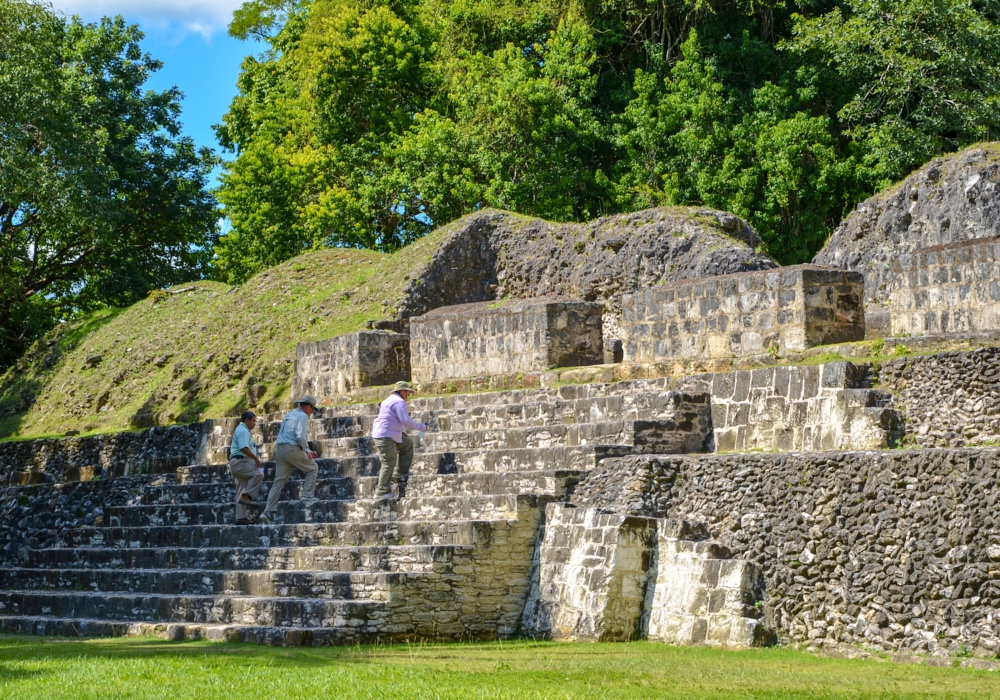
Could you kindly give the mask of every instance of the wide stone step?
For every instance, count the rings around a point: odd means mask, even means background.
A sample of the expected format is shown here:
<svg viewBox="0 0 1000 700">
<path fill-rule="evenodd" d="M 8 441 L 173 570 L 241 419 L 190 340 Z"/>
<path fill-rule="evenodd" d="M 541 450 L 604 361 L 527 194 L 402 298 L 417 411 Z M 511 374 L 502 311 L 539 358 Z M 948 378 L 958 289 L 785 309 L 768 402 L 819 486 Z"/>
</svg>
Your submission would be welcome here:
<svg viewBox="0 0 1000 700">
<path fill-rule="evenodd" d="M 454 544 L 462 545 L 488 542 L 493 528 L 507 527 L 506 521 L 486 520 L 456 520 L 447 522 L 439 521 L 352 522 L 278 525 L 213 525 L 134 527 L 83 527 L 67 532 L 64 546 L 71 547 L 259 547 L 361 546 L 398 544 L 425 545 Z"/>
<path fill-rule="evenodd" d="M 315 546 L 311 547 L 182 547 L 98 548 L 86 547 L 24 550 L 23 565 L 28 568 L 70 569 L 192 569 L 215 570 L 311 570 L 353 572 L 432 571 L 448 573 L 456 562 L 467 566 L 475 547 L 471 545 L 380 545 L 374 546 L 340 547 Z"/>
<path fill-rule="evenodd" d="M 671 418 L 677 409 L 678 391 L 668 391 L 669 380 L 636 380 L 606 384 L 571 385 L 560 387 L 434 397 L 410 401 L 409 410 L 415 421 L 428 423 L 437 431 L 460 431 L 550 425 L 564 423 L 594 423 L 625 420 Z M 358 437 L 370 434 L 372 422 L 378 410 L 378 403 L 321 408 L 310 422 L 309 439 L 317 442 L 335 438 Z M 234 418 L 217 421 L 207 447 L 207 453 L 212 461 L 225 461 L 230 437 L 238 421 Z M 271 457 L 284 412 L 259 417 L 256 437 L 264 455 Z"/>
<path fill-rule="evenodd" d="M 595 423 L 625 420 L 672 418 L 681 407 L 682 395 L 677 392 L 661 390 L 656 392 L 629 393 L 574 399 L 552 399 L 519 403 L 489 403 L 467 408 L 451 408 L 429 409 L 417 407 L 410 412 L 415 421 L 429 424 L 434 432 L 462 431 L 584 423 Z M 309 422 L 309 440 L 318 440 L 370 434 L 375 417 L 373 413 L 368 415 L 318 417 Z M 276 438 L 281 421 L 273 421 L 260 430 L 263 444 L 271 444 Z"/>
<path fill-rule="evenodd" d="M 169 593 L 73 592 L 33 591 L 0 591 L 0 615 L 33 616 L 46 615 L 65 618 L 95 618 L 115 621 L 186 622 L 209 624 L 231 624 L 310 627 L 355 625 L 361 627 L 373 616 L 386 616 L 386 601 L 210 595 L 177 595 Z"/>
<path fill-rule="evenodd" d="M 418 475 L 479 473 L 500 473 L 560 470 L 587 472 L 596 467 L 598 461 L 605 457 L 625 456 L 634 452 L 634 448 L 624 445 L 601 445 L 597 446 L 560 446 L 540 448 L 493 449 L 444 452 L 416 452 L 410 474 Z"/>
<path fill-rule="evenodd" d="M 548 404 L 561 407 L 562 415 L 587 416 L 593 409 L 581 402 L 620 398 L 625 401 L 635 401 L 637 406 L 655 406 L 662 402 L 657 396 L 666 393 L 671 381 L 663 378 L 650 380 L 630 380 L 618 382 L 568 385 L 528 389 L 458 394 L 412 399 L 409 403 L 409 411 L 417 420 L 438 418 L 452 414 L 468 413 L 480 410 L 502 412 L 510 409 L 516 414 L 521 406 L 542 406 Z M 325 430 L 350 430 L 357 426 L 369 431 L 371 420 L 378 413 L 379 403 L 371 403 L 326 407 L 320 409 L 310 423 L 323 424 L 311 429 L 316 439 L 322 439 Z M 262 443 L 273 443 L 275 439 L 286 411 L 259 417 L 259 433 L 263 438 Z M 208 448 L 217 449 L 227 443 L 238 422 L 237 418 L 218 420 Z M 611 410 L 613 405 L 608 404 L 606 409 Z"/>
<path fill-rule="evenodd" d="M 378 475 L 379 469 L 379 461 L 376 455 L 351 456 L 334 459 L 321 458 L 317 460 L 320 478 L 355 478 Z M 233 478 L 224 462 L 214 464 L 192 465 L 179 467 L 176 472 L 177 482 L 182 484 L 225 483 L 232 483 Z M 264 463 L 265 483 L 273 481 L 275 474 L 275 462 L 269 461 Z M 301 477 L 296 471 L 292 478 Z"/>
<path fill-rule="evenodd" d="M 367 434 L 370 430 L 372 417 L 368 415 L 321 415 L 309 421 L 309 440 L 342 437 Z M 281 418 L 261 417 L 258 422 L 255 432 L 262 438 L 261 443 L 270 444 L 276 442 L 281 424 Z"/>
<path fill-rule="evenodd" d="M 418 438 L 416 447 L 423 452 L 439 452 L 508 449 L 539 448 L 608 445 L 622 445 L 649 446 L 649 451 L 670 452 L 675 450 L 663 449 L 665 444 L 682 440 L 684 433 L 680 431 L 677 423 L 671 420 L 646 420 L 642 421 L 616 421 L 597 423 L 558 424 L 547 426 L 427 433 L 422 439 Z M 315 449 L 324 457 L 331 458 L 374 455 L 376 451 L 373 440 L 369 437 L 324 439 L 314 442 Z M 682 451 L 698 451 L 696 448 Z"/>
<path fill-rule="evenodd" d="M 147 487 L 142 492 L 140 505 L 184 504 L 210 502 L 230 502 L 235 500 L 235 483 L 231 475 L 227 472 L 211 482 L 191 483 L 165 483 Z M 323 500 L 336 499 L 348 499 L 369 496 L 374 493 L 374 485 L 377 481 L 376 477 L 351 478 L 339 477 L 322 478 L 317 481 L 315 496 Z M 303 480 L 294 480 L 285 486 L 283 496 L 291 498 L 299 498 Z M 261 487 L 257 500 L 263 502 L 270 484 L 266 479 Z"/>
<path fill-rule="evenodd" d="M 388 499 L 329 500 L 306 504 L 297 500 L 279 501 L 277 513 L 284 523 L 302 522 L 315 523 L 370 522 L 399 520 L 502 519 L 516 516 L 523 507 L 517 495 L 502 494 L 498 495 L 398 498 Z M 121 506 L 105 507 L 105 524 L 112 527 L 137 527 L 183 525 L 225 525 L 235 522 L 235 503 L 206 503 Z"/>
<path fill-rule="evenodd" d="M 429 424 L 435 432 L 481 430 L 494 429 L 500 427 L 526 427 L 584 423 L 599 423 L 625 420 L 660 419 L 672 418 L 681 408 L 681 395 L 676 392 L 660 391 L 638 394 L 622 394 L 566 400 L 552 400 L 511 404 L 500 404 L 492 403 L 475 407 L 445 410 L 432 410 L 415 413 L 415 419 Z"/>
<path fill-rule="evenodd" d="M 416 449 L 410 474 L 417 475 L 498 472 L 521 472 L 562 470 L 587 471 L 593 469 L 600 458 L 622 456 L 636 452 L 636 448 L 628 445 L 590 445 L 586 446 L 560 446 L 540 448 L 486 449 L 448 451 L 438 452 Z M 319 479 L 349 478 L 354 479 L 377 476 L 380 469 L 378 458 L 372 455 L 317 460 Z M 210 484 L 214 483 L 233 484 L 233 479 L 225 464 L 181 466 L 177 471 L 177 484 Z M 272 483 L 274 476 L 274 463 L 265 463 L 265 485 Z M 292 476 L 292 482 L 302 479 L 302 475 L 296 471 Z"/>
<path fill-rule="evenodd" d="M 69 637 L 117 637 L 132 636 L 157 637 L 173 641 L 192 640 L 203 640 L 215 642 L 241 642 L 283 647 L 347 645 L 378 643 L 409 642 L 424 638 L 437 639 L 441 635 L 432 633 L 423 635 L 414 633 L 413 626 L 392 624 L 390 615 L 387 623 L 330 627 L 269 626 L 253 625 L 217 625 L 176 622 L 149 622 L 121 621 L 81 618 L 62 618 L 51 616 L 0 616 L 0 632 L 11 634 L 24 634 Z M 492 639 L 499 635 L 486 630 L 471 636 L 482 639 Z M 373 616 L 377 619 L 383 614 L 380 610 Z M 369 607 L 384 605 L 380 603 L 372 603 Z"/>
<path fill-rule="evenodd" d="M 606 383 L 568 384 L 556 387 L 546 387 L 460 394 L 453 394 L 429 397 L 417 397 L 409 401 L 411 412 L 424 411 L 438 411 L 524 404 L 551 401 L 563 402 L 612 396 L 631 395 L 649 395 L 669 388 L 670 380 L 661 378 L 650 380 L 630 380 Z M 333 407 L 325 410 L 331 413 L 346 412 L 361 415 L 364 411 L 377 412 L 377 404 L 368 404 L 363 411 L 361 406 Z"/>
<path fill-rule="evenodd" d="M 499 472 L 479 472 L 452 474 L 430 474 L 412 473 L 407 482 L 406 496 L 432 496 L 516 494 L 563 495 L 586 473 L 581 470 L 548 470 L 542 471 Z M 160 484 L 143 489 L 141 505 L 173 504 L 210 502 L 226 502 L 235 500 L 235 487 L 231 476 L 226 473 L 212 483 Z M 376 491 L 377 477 L 336 478 L 318 479 L 315 497 L 322 499 L 372 498 Z M 300 497 L 304 482 L 300 479 L 294 479 L 286 485 L 281 500 L 294 500 Z M 270 483 L 265 481 L 257 500 L 263 502 Z"/>
<path fill-rule="evenodd" d="M 206 595 L 264 596 L 343 599 L 385 600 L 393 577 L 407 575 L 403 573 L 381 573 L 293 570 L 260 570 L 150 569 L 0 569 L 0 590 L 76 591 L 124 593 L 157 593 L 168 591 L 173 594 Z"/>
<path fill-rule="evenodd" d="M 414 409 L 411 414 L 415 421 L 428 423 L 434 431 L 462 431 L 490 429 L 500 427 L 522 427 L 543 426 L 566 423 L 604 422 L 619 420 L 665 418 L 678 409 L 677 392 L 661 391 L 643 394 L 625 394 L 577 399 L 535 401 L 513 404 L 506 403 L 481 405 L 470 408 Z M 342 415 L 318 416 L 309 422 L 309 440 L 313 441 L 370 434 L 376 413 L 366 415 Z M 258 438 L 263 445 L 272 445 L 276 440 L 281 424 L 280 419 L 258 423 Z"/>
</svg>

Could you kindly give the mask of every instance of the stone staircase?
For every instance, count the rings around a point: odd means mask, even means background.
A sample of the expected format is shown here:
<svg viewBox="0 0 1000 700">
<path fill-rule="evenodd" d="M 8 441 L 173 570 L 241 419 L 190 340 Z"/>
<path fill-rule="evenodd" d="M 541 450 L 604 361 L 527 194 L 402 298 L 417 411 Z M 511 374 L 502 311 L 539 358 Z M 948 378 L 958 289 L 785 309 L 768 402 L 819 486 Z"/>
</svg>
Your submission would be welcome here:
<svg viewBox="0 0 1000 700">
<path fill-rule="evenodd" d="M 173 639 L 239 640 L 288 645 L 503 637 L 517 633 L 529 589 L 532 565 L 544 504 L 565 499 L 582 476 L 606 455 L 701 451 L 712 432 L 708 396 L 621 383 L 452 396 L 411 401 L 412 416 L 433 426 L 418 448 L 410 478 L 397 486 L 399 498 L 381 502 L 373 498 L 378 465 L 368 433 L 375 410 L 371 405 L 326 409 L 310 423 L 310 437 L 322 456 L 315 504 L 298 502 L 302 482 L 296 477 L 287 485 L 276 525 L 235 525 L 233 482 L 223 463 L 235 421 L 218 421 L 206 447 L 207 464 L 180 467 L 171 473 L 96 481 L 12 486 L 0 491 L 5 546 L 0 578 L 0 631 L 44 634 L 109 635 L 153 633 Z M 261 421 L 256 438 L 265 457 L 271 456 L 280 414 Z M 273 480 L 273 464 L 268 463 L 265 487 Z"/>
</svg>

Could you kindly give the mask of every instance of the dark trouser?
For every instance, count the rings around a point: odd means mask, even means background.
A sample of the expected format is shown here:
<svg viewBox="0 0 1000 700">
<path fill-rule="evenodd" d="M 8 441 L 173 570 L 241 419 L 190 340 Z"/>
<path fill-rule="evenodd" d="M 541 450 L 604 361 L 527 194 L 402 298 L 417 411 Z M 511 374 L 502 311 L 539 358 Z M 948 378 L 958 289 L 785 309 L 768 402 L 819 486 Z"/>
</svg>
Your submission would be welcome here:
<svg viewBox="0 0 1000 700">
<path fill-rule="evenodd" d="M 259 469 L 254 461 L 245 457 L 232 457 L 229 462 L 228 467 L 236 482 L 236 519 L 247 519 L 247 506 L 240 501 L 241 497 L 245 494 L 252 498 L 256 497 L 264 477 L 263 471 Z"/>
<path fill-rule="evenodd" d="M 394 472 L 398 468 L 398 474 L 401 481 L 405 480 L 408 476 L 413 457 L 413 442 L 407 435 L 402 434 L 402 442 L 397 443 L 390 438 L 375 438 L 374 441 L 380 456 L 380 470 L 376 495 L 383 495 L 390 492 L 389 484 Z"/>
</svg>

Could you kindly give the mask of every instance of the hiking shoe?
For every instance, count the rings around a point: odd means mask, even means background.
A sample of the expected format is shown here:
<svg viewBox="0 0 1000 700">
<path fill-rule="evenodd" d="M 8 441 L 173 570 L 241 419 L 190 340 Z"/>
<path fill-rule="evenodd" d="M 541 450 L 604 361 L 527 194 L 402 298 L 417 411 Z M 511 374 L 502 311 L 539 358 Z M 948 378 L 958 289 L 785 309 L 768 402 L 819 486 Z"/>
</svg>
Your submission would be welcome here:
<svg viewBox="0 0 1000 700">
<path fill-rule="evenodd" d="M 312 506 L 318 503 L 320 499 L 316 497 L 304 497 L 300 498 L 300 502 L 308 506 Z"/>
<path fill-rule="evenodd" d="M 387 500 L 393 498 L 393 494 L 391 492 L 387 492 L 385 493 L 376 495 L 376 500 Z"/>
<path fill-rule="evenodd" d="M 236 524 L 239 525 L 247 525 L 251 524 L 251 520 L 247 518 L 241 518 L 236 520 Z"/>
<path fill-rule="evenodd" d="M 263 524 L 268 525 L 274 523 L 276 513 L 264 511 L 258 516 L 258 520 Z"/>
<path fill-rule="evenodd" d="M 256 505 L 256 502 L 247 494 L 242 494 L 240 501 L 241 503 L 247 505 Z"/>
</svg>

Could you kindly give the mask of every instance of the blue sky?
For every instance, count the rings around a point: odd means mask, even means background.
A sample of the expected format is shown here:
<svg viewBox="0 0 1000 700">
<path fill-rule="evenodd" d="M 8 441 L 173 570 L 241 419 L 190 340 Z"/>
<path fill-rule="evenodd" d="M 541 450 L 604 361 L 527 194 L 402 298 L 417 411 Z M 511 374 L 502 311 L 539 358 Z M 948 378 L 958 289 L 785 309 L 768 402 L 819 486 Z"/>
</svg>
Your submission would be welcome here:
<svg viewBox="0 0 1000 700">
<path fill-rule="evenodd" d="M 199 146 L 209 146 L 219 150 L 211 125 L 220 121 L 236 91 L 236 81 L 244 55 L 260 51 L 260 46 L 253 42 L 240 42 L 229 37 L 226 31 L 232 12 L 241 4 L 239 0 L 52 0 L 54 10 L 70 15 L 78 13 L 84 21 L 96 21 L 102 16 L 122 15 L 129 23 L 138 24 L 145 34 L 144 49 L 162 62 L 164 67 L 146 84 L 151 89 L 161 89 L 175 85 L 184 93 L 181 117 L 185 134 L 191 136 Z"/>
</svg>

